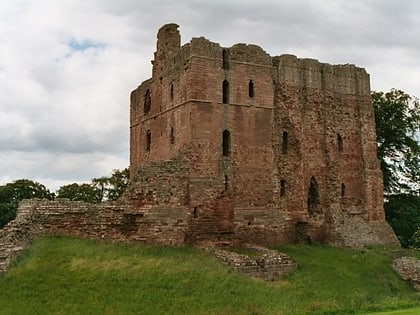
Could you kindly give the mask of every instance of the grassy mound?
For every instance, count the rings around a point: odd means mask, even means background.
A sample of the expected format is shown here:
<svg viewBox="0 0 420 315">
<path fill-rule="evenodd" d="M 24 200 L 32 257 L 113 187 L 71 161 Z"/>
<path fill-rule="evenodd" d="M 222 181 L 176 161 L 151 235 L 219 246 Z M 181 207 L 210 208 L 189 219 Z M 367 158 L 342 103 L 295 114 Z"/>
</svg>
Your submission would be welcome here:
<svg viewBox="0 0 420 315">
<path fill-rule="evenodd" d="M 299 262 L 299 270 L 280 281 L 268 283 L 251 279 L 231 271 L 201 249 L 187 247 L 179 248 L 121 244 L 65 238 L 40 238 L 20 257 L 6 275 L 0 278 L 0 314 L 294 314 L 351 314 L 420 306 L 420 295 L 398 277 L 389 267 L 389 258 L 376 250 L 364 252 L 320 246 L 290 246 L 278 248 Z"/>
</svg>

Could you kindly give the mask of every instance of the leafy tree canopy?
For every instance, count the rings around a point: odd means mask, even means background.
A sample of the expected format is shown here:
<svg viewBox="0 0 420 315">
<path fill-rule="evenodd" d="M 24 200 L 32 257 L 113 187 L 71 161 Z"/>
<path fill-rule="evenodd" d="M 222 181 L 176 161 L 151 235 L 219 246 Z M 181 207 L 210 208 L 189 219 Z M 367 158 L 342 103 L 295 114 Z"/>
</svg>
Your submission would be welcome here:
<svg viewBox="0 0 420 315">
<path fill-rule="evenodd" d="M 100 196 L 101 201 L 108 200 L 116 200 L 120 198 L 124 192 L 128 184 L 129 178 L 129 169 L 128 167 L 122 170 L 114 169 L 110 177 L 104 177 L 96 178 L 92 179 L 92 185 L 97 189 Z"/>
<path fill-rule="evenodd" d="M 60 187 L 57 193 L 57 198 L 67 198 L 71 200 L 76 200 L 95 203 L 107 200 L 116 200 L 122 196 L 128 184 L 129 176 L 129 167 L 122 170 L 114 169 L 110 177 L 105 176 L 97 178 L 93 178 L 89 184 L 80 184 L 74 183 Z"/>
<path fill-rule="evenodd" d="M 420 108 L 419 101 L 416 97 L 412 97 L 400 90 L 394 89 L 388 92 L 372 92 L 372 99 L 375 112 L 375 117 L 377 137 L 377 147 L 378 157 L 380 160 L 384 178 L 384 189 L 386 194 L 406 192 L 411 193 L 419 192 L 420 186 L 420 145 L 419 141 L 420 131 Z"/>
<path fill-rule="evenodd" d="M 21 200 L 26 199 L 38 198 L 51 200 L 54 199 L 54 193 L 52 193 L 43 185 L 37 182 L 31 180 L 25 179 L 20 179 L 8 184 L 0 186 L 0 228 L 4 226 L 6 223 L 15 218 L 18 204 Z"/>
<path fill-rule="evenodd" d="M 416 241 L 414 237 L 416 232 L 420 229 L 420 197 L 415 195 L 405 194 L 389 195 L 384 205 L 387 220 L 392 227 L 403 247 L 410 247 L 414 246 L 418 247 L 420 245 L 419 240 Z"/>
<path fill-rule="evenodd" d="M 129 167 L 122 170 L 113 170 L 111 177 L 102 177 L 92 179 L 91 183 L 80 184 L 74 183 L 60 187 L 57 191 L 57 198 L 66 198 L 71 200 L 88 202 L 93 203 L 97 203 L 106 200 L 116 200 L 122 196 L 128 184 L 129 176 Z M 36 198 L 54 200 L 55 194 L 51 192 L 42 184 L 26 179 L 20 179 L 0 187 L 0 228 L 15 218 L 18 205 L 21 200 Z"/>
<path fill-rule="evenodd" d="M 81 184 L 73 183 L 74 184 L 65 185 L 60 187 L 57 192 L 57 198 L 66 198 L 75 201 L 82 201 L 92 203 L 96 203 L 101 201 L 100 195 L 97 190 L 93 185 L 84 183 L 85 184 Z"/>
<path fill-rule="evenodd" d="M 372 97 L 375 113 L 377 140 L 377 152 L 384 178 L 384 191 L 386 195 L 386 200 L 384 206 L 387 220 L 393 228 L 403 247 L 420 247 L 420 142 L 420 108 L 419 101 L 416 97 L 412 97 L 400 90 L 394 89 L 388 92 L 372 92 Z"/>
</svg>

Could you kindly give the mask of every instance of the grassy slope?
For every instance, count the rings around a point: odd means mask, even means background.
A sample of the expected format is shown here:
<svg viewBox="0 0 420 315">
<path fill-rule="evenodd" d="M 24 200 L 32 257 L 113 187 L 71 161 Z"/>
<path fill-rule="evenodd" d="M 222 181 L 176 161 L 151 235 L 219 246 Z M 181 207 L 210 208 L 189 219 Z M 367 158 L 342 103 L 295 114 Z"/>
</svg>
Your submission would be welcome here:
<svg viewBox="0 0 420 315">
<path fill-rule="evenodd" d="M 0 314 L 340 314 L 416 306 L 420 305 L 420 296 L 396 276 L 389 267 L 387 257 L 374 251 L 363 253 L 349 250 L 317 246 L 290 246 L 280 248 L 299 262 L 299 270 L 282 281 L 270 283 L 254 280 L 232 272 L 206 253 L 196 248 L 171 248 L 114 244 L 65 238 L 43 238 L 35 242 L 0 281 Z"/>
<path fill-rule="evenodd" d="M 414 308 L 412 309 L 408 309 L 393 311 L 384 312 L 365 314 L 366 315 L 419 315 L 420 313 L 420 308 Z"/>
</svg>

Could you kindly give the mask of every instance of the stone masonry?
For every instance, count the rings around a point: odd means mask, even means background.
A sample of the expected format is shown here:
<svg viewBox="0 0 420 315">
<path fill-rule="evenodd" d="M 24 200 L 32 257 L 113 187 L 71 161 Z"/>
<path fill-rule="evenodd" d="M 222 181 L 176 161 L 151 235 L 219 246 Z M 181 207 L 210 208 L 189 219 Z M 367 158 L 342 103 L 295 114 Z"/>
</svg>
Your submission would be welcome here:
<svg viewBox="0 0 420 315">
<path fill-rule="evenodd" d="M 0 231 L 0 267 L 8 264 L 9 259 L 35 236 L 42 234 L 55 234 L 174 245 L 190 244 L 207 245 L 237 245 L 248 243 L 264 245 L 284 243 L 318 242 L 341 246 L 359 247 L 368 244 L 399 244 L 384 216 L 382 176 L 376 154 L 376 139 L 373 107 L 371 102 L 369 76 L 364 69 L 351 65 L 331 65 L 311 59 L 300 59 L 292 55 L 271 56 L 256 45 L 238 44 L 225 48 L 200 36 L 182 46 L 177 24 L 167 24 L 160 28 L 157 37 L 157 49 L 154 55 L 152 75 L 130 94 L 130 184 L 122 200 L 95 205 L 80 202 L 33 200 L 20 203 L 17 218 Z"/>
<path fill-rule="evenodd" d="M 221 243 L 250 242 L 262 244 L 293 242 L 321 242 L 355 247 L 370 243 L 397 243 L 394 233 L 384 219 L 382 177 L 377 157 L 373 107 L 371 102 L 369 76 L 364 69 L 351 65 L 330 65 L 311 59 L 299 59 L 293 55 L 270 56 L 257 45 L 237 44 L 227 49 L 200 36 L 181 46 L 177 24 L 167 24 L 160 29 L 157 36 L 157 49 L 154 55 L 152 76 L 132 92 L 130 111 L 130 157 L 131 185 L 126 197 L 131 200 L 133 209 L 147 205 L 155 209 L 172 209 L 176 212 L 183 211 L 188 222 L 183 238 L 185 243 L 217 242 Z"/>
<path fill-rule="evenodd" d="M 393 260 L 392 265 L 393 269 L 401 276 L 401 278 L 407 281 L 418 291 L 420 291 L 420 260 L 414 257 L 410 257 L 404 256 L 406 257 L 401 257 Z"/>
<path fill-rule="evenodd" d="M 256 252 L 258 254 L 254 257 L 246 254 L 241 254 L 231 250 L 224 250 L 220 248 L 209 247 L 205 249 L 212 254 L 226 265 L 243 274 L 268 281 L 273 281 L 278 280 L 284 276 L 295 271 L 298 267 L 296 263 L 287 255 L 274 250 L 270 250 L 260 246 L 245 244 L 243 246 Z"/>
</svg>

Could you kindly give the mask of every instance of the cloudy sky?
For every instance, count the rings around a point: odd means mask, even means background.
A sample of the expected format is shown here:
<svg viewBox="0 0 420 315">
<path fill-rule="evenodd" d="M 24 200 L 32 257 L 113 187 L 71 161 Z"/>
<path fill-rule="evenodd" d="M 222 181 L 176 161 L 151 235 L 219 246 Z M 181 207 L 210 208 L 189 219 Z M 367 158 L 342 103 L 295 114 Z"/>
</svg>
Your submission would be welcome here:
<svg viewBox="0 0 420 315">
<path fill-rule="evenodd" d="M 128 165 L 129 107 L 129 93 L 151 75 L 151 61 L 155 50 L 157 29 L 164 24 L 172 22 L 179 24 L 183 44 L 193 37 L 203 36 L 226 47 L 241 42 L 261 45 L 271 56 L 289 53 L 302 57 L 314 58 L 323 62 L 343 64 L 351 63 L 365 68 L 371 74 L 371 89 L 386 91 L 392 88 L 399 88 L 412 95 L 420 96 L 420 1 L 412 0 L 170 0 L 0 0 L 0 185 L 24 177 L 40 182 L 53 191 L 62 185 L 77 182 L 88 182 L 91 178 L 109 175 L 114 168 L 122 169 Z"/>
</svg>

